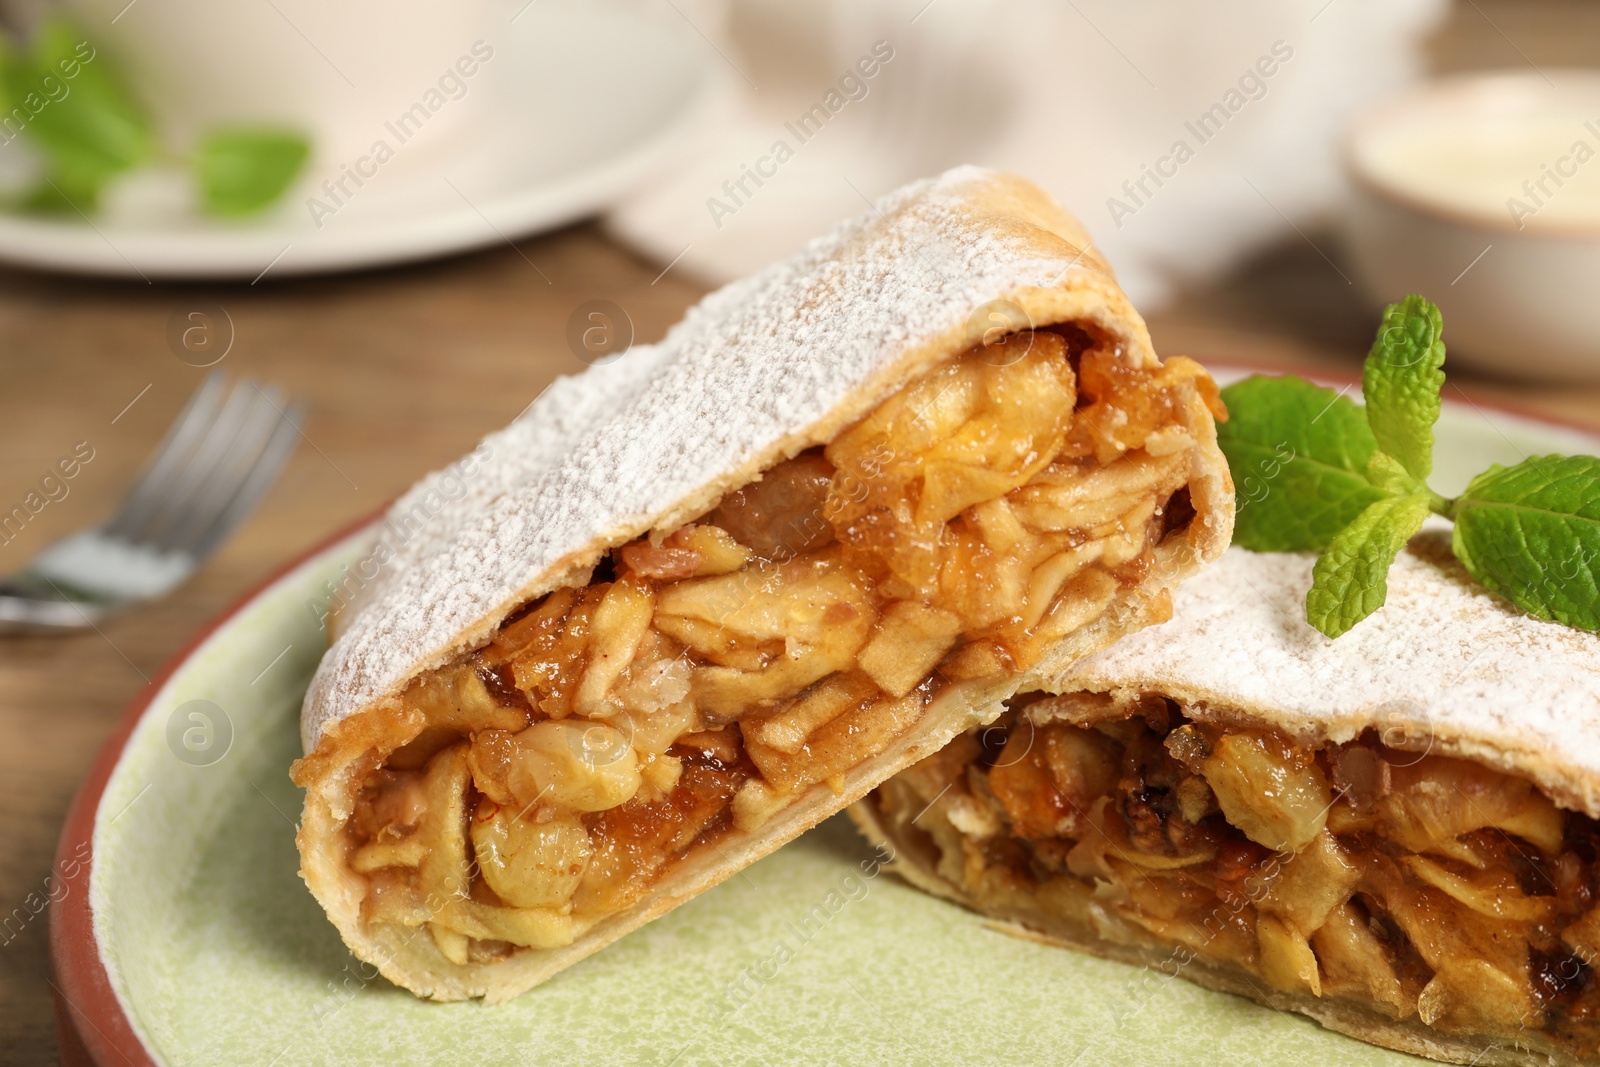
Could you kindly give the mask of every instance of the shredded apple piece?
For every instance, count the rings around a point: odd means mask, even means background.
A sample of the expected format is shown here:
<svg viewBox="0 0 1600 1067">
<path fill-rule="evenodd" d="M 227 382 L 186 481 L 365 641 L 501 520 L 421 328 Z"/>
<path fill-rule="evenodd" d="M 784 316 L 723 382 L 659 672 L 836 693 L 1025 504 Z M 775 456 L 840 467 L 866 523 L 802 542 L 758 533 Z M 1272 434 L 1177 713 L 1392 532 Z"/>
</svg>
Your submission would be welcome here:
<svg viewBox="0 0 1600 1067">
<path fill-rule="evenodd" d="M 755 828 L 810 787 L 841 789 L 851 769 L 885 750 L 916 723 L 949 679 L 979 679 L 1030 667 L 1061 637 L 1098 619 L 1161 540 L 1193 518 L 1184 493 L 1194 436 L 1179 422 L 1175 386 L 1205 376 L 1194 363 L 1131 369 L 1081 330 L 1027 331 L 938 366 L 908 384 L 830 442 L 777 464 L 690 523 L 619 546 L 584 588 L 558 589 L 514 614 L 482 648 L 419 679 L 402 698 L 425 725 L 369 781 L 350 826 L 350 866 L 370 878 L 370 920 L 428 926 L 441 953 L 457 963 L 498 943 L 543 948 L 638 900 L 671 864 L 722 834 Z M 1092 777 L 1094 763 L 1064 739 L 1048 750 L 1055 767 L 1077 762 Z M 441 836 L 440 811 L 471 813 L 470 832 Z M 1201 862 L 1207 842 L 1183 841 L 1183 862 Z M 442 887 L 452 903 L 431 906 Z"/>
</svg>

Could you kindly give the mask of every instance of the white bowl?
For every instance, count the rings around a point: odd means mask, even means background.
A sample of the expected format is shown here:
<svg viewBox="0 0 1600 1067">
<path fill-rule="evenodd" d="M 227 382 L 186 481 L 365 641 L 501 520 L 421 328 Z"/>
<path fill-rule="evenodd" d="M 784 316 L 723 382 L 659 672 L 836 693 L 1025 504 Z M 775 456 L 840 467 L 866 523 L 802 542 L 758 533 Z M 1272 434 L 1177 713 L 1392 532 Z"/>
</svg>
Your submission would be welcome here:
<svg viewBox="0 0 1600 1067">
<path fill-rule="evenodd" d="M 1550 70 L 1476 75 L 1440 80 L 1371 109 L 1352 125 L 1345 158 L 1354 191 L 1345 230 L 1360 281 L 1373 301 L 1386 304 L 1415 291 L 1440 305 L 1451 359 L 1503 376 L 1545 380 L 1600 380 L 1600 71 Z"/>
</svg>

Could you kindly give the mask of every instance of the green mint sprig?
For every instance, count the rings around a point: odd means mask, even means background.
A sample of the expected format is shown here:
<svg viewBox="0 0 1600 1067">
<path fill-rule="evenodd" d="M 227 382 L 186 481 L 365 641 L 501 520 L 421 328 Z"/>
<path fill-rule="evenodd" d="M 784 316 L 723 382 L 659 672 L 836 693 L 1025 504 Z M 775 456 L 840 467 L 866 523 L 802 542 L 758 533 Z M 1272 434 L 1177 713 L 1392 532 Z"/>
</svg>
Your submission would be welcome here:
<svg viewBox="0 0 1600 1067">
<path fill-rule="evenodd" d="M 6 118 L 4 139 L 23 135 L 37 151 L 45 168 L 41 182 L 19 202 L 24 209 L 49 213 L 92 213 L 111 181 L 158 158 L 161 149 L 150 118 L 121 69 L 70 21 L 55 15 L 42 22 L 28 47 L 0 35 L 0 118 Z M 310 154 L 307 140 L 296 132 L 245 126 L 207 130 L 189 157 L 176 159 L 193 170 L 203 209 L 216 216 L 239 217 L 261 211 L 282 197 Z"/>
<path fill-rule="evenodd" d="M 1239 499 L 1234 542 L 1252 551 L 1312 551 L 1320 553 L 1306 599 L 1307 621 L 1331 639 L 1342 635 L 1385 603 L 1389 566 L 1432 512 L 1455 521 L 1451 548 L 1475 579 L 1536 617 L 1587 630 L 1600 630 L 1600 457 L 1538 456 L 1510 468 L 1495 466 L 1475 477 L 1460 497 L 1448 500 L 1429 488 L 1445 356 L 1440 312 L 1432 303 L 1415 294 L 1387 308 L 1362 374 L 1363 408 L 1339 394 L 1293 376 L 1248 378 L 1221 391 L 1231 418 L 1218 428 L 1219 441 L 1232 469 Z"/>
</svg>

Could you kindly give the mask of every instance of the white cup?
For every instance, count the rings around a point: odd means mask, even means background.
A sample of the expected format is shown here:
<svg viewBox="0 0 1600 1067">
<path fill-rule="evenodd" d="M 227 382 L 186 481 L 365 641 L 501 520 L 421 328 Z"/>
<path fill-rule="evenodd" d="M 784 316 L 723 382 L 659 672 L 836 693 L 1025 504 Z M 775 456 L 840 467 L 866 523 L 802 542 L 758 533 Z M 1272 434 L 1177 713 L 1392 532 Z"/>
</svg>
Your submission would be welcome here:
<svg viewBox="0 0 1600 1067">
<path fill-rule="evenodd" d="M 313 143 L 313 168 L 335 168 L 366 153 L 377 139 L 395 143 L 394 129 L 411 135 L 395 160 L 405 168 L 457 146 L 473 128 L 489 88 L 479 69 L 494 49 L 485 32 L 491 0 L 121 0 L 65 0 L 63 5 L 93 44 L 104 48 L 123 68 L 155 120 L 162 140 L 182 151 L 208 128 L 224 124 L 270 124 L 304 131 Z"/>
</svg>

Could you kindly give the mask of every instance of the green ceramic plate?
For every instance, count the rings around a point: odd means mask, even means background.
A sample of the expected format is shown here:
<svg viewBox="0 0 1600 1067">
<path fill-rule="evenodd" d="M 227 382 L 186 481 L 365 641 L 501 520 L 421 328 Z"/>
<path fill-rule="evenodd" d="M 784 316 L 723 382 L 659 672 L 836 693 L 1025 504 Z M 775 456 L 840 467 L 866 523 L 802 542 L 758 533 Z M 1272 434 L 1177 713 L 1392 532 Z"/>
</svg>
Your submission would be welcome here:
<svg viewBox="0 0 1600 1067">
<path fill-rule="evenodd" d="M 300 564 L 237 610 L 177 665 L 135 724 L 95 806 L 89 923 L 112 995 L 98 1001 L 77 968 L 57 971 L 78 1029 L 107 1066 L 103 1038 L 127 1024 L 154 1063 L 276 1065 L 454 1063 L 481 1065 L 950 1062 L 1372 1064 L 1409 1060 L 1327 1032 L 1314 1023 L 1137 969 L 1038 945 L 992 930 L 976 915 L 912 890 L 878 867 L 842 816 L 523 997 L 502 1006 L 425 1003 L 388 983 L 350 956 L 298 877 L 293 834 L 302 799 L 285 772 L 299 752 L 297 721 L 302 692 L 324 646 L 316 618 L 323 585 L 360 545 L 354 536 Z M 1437 488 L 1450 494 L 1490 461 L 1515 462 L 1525 454 L 1597 450 L 1588 434 L 1453 402 L 1441 421 Z"/>
</svg>

